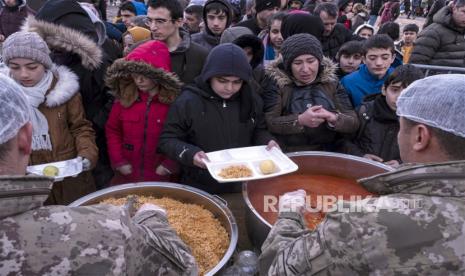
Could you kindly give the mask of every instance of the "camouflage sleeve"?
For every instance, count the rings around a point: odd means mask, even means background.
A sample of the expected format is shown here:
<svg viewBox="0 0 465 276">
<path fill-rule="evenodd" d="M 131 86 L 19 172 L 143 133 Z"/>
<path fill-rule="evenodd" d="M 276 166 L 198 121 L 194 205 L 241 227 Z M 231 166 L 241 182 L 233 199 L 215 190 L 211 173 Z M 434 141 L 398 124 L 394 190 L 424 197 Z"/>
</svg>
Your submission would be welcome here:
<svg viewBox="0 0 465 276">
<path fill-rule="evenodd" d="M 323 221 L 315 231 L 305 230 L 301 220 L 287 216 L 280 215 L 280 218 L 273 227 L 269 235 L 262 248 L 262 254 L 260 257 L 260 271 L 261 275 L 312 275 L 316 274 L 320 275 L 325 273 L 339 275 L 357 275 L 356 271 L 363 271 L 363 266 L 364 260 L 361 255 L 361 249 L 357 232 L 357 228 L 353 225 L 348 216 L 341 214 L 331 214 Z"/>
<path fill-rule="evenodd" d="M 143 230 L 145 237 L 148 246 L 157 251 L 170 261 L 166 263 L 172 266 L 171 270 L 178 271 L 179 275 L 198 275 L 198 268 L 195 260 L 190 250 L 184 242 L 179 237 L 173 229 L 171 228 L 165 215 L 156 211 L 144 211 L 144 212 L 137 214 L 132 218 L 137 225 Z"/>
</svg>

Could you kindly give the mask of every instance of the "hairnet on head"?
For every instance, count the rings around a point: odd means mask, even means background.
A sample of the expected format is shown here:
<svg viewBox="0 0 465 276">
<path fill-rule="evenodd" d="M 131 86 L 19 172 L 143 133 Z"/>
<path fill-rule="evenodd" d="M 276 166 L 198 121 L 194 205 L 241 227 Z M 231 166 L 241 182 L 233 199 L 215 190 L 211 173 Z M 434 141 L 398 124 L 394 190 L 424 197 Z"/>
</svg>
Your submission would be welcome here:
<svg viewBox="0 0 465 276">
<path fill-rule="evenodd" d="M 419 123 L 421 123 L 453 134 L 465 138 L 465 122 L 464 118 L 465 110 L 465 75 L 457 74 L 445 74 L 443 75 L 436 75 L 415 81 L 402 92 L 397 101 L 397 115 Z"/>
<path fill-rule="evenodd" d="M 21 87 L 8 77 L 4 75 L 0 74 L 0 144 L 3 144 L 13 138 L 18 133 L 19 129 L 29 122 L 30 110 L 27 100 Z"/>
</svg>

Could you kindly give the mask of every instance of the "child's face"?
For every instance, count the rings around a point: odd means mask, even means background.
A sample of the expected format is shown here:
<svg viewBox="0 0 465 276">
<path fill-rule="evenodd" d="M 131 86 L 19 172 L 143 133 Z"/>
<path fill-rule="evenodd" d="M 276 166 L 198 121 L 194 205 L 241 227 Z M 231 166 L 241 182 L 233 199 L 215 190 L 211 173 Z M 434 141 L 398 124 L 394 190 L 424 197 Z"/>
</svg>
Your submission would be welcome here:
<svg viewBox="0 0 465 276">
<path fill-rule="evenodd" d="M 10 72 L 12 78 L 23 86 L 26 87 L 32 87 L 39 83 L 43 78 L 45 74 L 45 68 L 42 64 L 30 59 L 22 58 L 14 58 L 8 61 L 8 65 Z"/>
<path fill-rule="evenodd" d="M 401 82 L 397 82 L 399 83 L 391 83 L 387 88 L 383 86 L 382 93 L 386 98 L 387 105 L 392 109 L 390 110 L 396 111 L 397 108 L 396 103 L 399 96 L 404 89 Z"/>
<path fill-rule="evenodd" d="M 146 92 L 152 92 L 153 89 L 156 88 L 156 83 L 152 80 L 142 75 L 138 74 L 131 74 L 131 76 L 133 79 L 134 83 L 135 83 L 139 90 Z"/>
<path fill-rule="evenodd" d="M 363 38 L 367 39 L 369 38 L 373 35 L 373 31 L 371 29 L 367 28 L 363 28 L 359 31 L 358 35 Z"/>
<path fill-rule="evenodd" d="M 210 81 L 210 85 L 212 89 L 217 95 L 223 99 L 228 99 L 232 97 L 234 95 L 241 89 L 243 82 L 243 80 L 238 77 L 232 76 L 220 76 L 218 77 L 213 77 Z"/>
<path fill-rule="evenodd" d="M 356 71 L 359 67 L 362 61 L 362 55 L 358 53 L 352 55 L 344 54 L 341 55 L 339 61 L 339 65 L 342 71 L 347 74 Z"/>
<path fill-rule="evenodd" d="M 412 31 L 405 31 L 407 32 L 403 32 L 403 39 L 404 43 L 409 45 L 413 44 L 417 37 L 417 33 Z"/>
<path fill-rule="evenodd" d="M 270 28 L 270 41 L 274 48 L 280 49 L 282 45 L 283 41 L 283 38 L 280 31 L 282 21 L 280 20 L 274 20 L 271 25 Z"/>
<path fill-rule="evenodd" d="M 126 55 L 129 53 L 130 48 L 134 45 L 134 41 L 132 35 L 130 34 L 128 34 L 123 37 L 123 44 L 124 48 L 123 50 L 123 54 Z"/>
<path fill-rule="evenodd" d="M 363 61 L 366 65 L 370 73 L 379 78 L 377 79 L 382 79 L 385 75 L 395 58 L 395 57 L 391 51 L 391 49 L 375 48 L 371 48 L 373 49 L 369 49 L 363 58 Z"/>
</svg>

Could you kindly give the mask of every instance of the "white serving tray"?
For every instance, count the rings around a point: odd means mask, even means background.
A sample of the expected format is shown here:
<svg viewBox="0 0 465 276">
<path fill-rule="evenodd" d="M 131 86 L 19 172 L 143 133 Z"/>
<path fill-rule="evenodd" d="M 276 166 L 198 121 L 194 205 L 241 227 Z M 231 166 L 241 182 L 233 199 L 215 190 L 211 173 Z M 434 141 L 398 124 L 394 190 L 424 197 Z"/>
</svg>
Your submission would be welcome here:
<svg viewBox="0 0 465 276">
<path fill-rule="evenodd" d="M 268 178 L 290 173 L 297 170 L 298 166 L 279 149 L 273 147 L 271 150 L 267 150 L 265 146 L 256 146 L 252 147 L 236 148 L 206 153 L 209 159 L 209 161 L 204 160 L 208 170 L 214 179 L 221 183 L 232 182 L 237 182 Z M 221 169 L 232 165 L 246 165 L 253 173 L 251 177 L 235 178 L 230 178 L 226 179 L 219 176 Z M 276 172 L 269 174 L 264 174 L 260 171 L 259 166 L 260 162 L 266 160 L 272 160 L 277 167 Z"/>
<path fill-rule="evenodd" d="M 38 175 L 43 175 L 43 169 L 47 166 L 54 166 L 58 168 L 59 172 L 58 176 L 53 177 L 55 182 L 63 181 L 61 180 L 65 179 L 63 178 L 76 176 L 82 172 L 82 161 L 79 161 L 78 158 L 73 159 L 57 162 L 43 164 L 31 166 L 27 166 L 27 172 Z"/>
</svg>

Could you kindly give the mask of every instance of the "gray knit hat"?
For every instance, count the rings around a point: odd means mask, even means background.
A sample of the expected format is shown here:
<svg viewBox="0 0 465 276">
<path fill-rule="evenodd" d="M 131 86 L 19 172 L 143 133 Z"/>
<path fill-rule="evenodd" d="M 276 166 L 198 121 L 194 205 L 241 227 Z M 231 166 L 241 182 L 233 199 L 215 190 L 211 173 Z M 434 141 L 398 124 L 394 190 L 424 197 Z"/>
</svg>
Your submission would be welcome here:
<svg viewBox="0 0 465 276">
<path fill-rule="evenodd" d="M 2 55 L 5 64 L 8 64 L 9 60 L 15 58 L 26 58 L 31 59 L 40 63 L 48 69 L 52 67 L 53 63 L 50 57 L 50 51 L 46 43 L 37 33 L 33 32 L 16 32 L 11 35 L 7 38 L 3 44 Z"/>
<path fill-rule="evenodd" d="M 465 113 L 465 75 L 459 74 L 446 74 L 442 75 L 436 75 L 415 81 L 402 92 L 397 101 L 397 115 L 419 123 L 421 123 L 465 138 L 465 122 L 463 117 Z"/>
<path fill-rule="evenodd" d="M 322 47 L 320 42 L 317 38 L 312 35 L 305 33 L 301 33 L 290 36 L 286 39 L 283 44 L 281 49 L 281 53 L 283 58 L 284 69 L 289 73 L 291 72 L 291 65 L 294 59 L 301 55 L 310 54 L 314 56 L 319 60 L 320 64 L 323 58 L 323 54 Z"/>
</svg>

